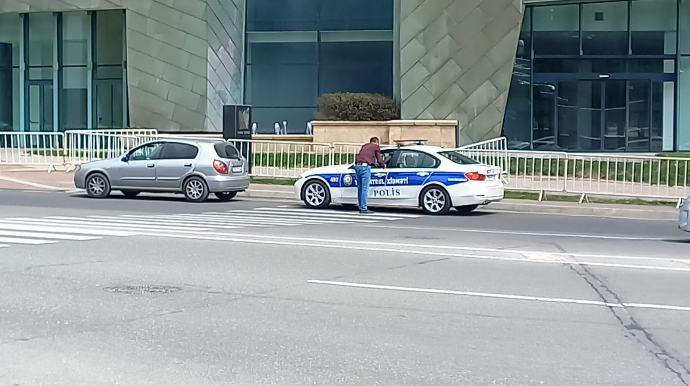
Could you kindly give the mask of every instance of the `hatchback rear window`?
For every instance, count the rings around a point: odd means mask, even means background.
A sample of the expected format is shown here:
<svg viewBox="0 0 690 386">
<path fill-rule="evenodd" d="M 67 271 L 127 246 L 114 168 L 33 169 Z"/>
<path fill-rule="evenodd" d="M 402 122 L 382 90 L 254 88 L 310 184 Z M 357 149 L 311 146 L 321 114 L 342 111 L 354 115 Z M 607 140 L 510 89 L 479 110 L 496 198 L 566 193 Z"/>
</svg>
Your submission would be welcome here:
<svg viewBox="0 0 690 386">
<path fill-rule="evenodd" d="M 440 155 L 448 159 L 457 164 L 464 165 L 470 165 L 479 164 L 481 163 L 460 153 L 456 151 L 445 151 L 437 153 Z"/>
<path fill-rule="evenodd" d="M 219 142 L 214 144 L 215 151 L 221 158 L 232 159 L 240 159 L 239 151 L 232 144 L 225 142 Z"/>
</svg>

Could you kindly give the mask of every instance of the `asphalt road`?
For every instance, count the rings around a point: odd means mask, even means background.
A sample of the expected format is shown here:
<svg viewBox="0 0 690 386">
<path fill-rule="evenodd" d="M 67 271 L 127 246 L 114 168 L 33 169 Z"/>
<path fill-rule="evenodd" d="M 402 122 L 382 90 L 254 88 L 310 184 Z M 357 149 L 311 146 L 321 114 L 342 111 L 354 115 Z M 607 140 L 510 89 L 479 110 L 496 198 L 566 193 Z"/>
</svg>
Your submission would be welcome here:
<svg viewBox="0 0 690 386">
<path fill-rule="evenodd" d="M 676 230 L 675 223 L 493 212 L 488 208 L 469 216 L 427 217 L 416 211 L 388 210 L 368 216 L 345 210 L 309 211 L 294 203 L 251 200 L 189 204 L 176 197 L 96 200 L 59 193 L 4 192 L 0 192 L 0 385 L 614 385 L 690 385 L 690 257 L 687 253 L 690 237 Z M 172 292 L 126 293 L 129 285 L 135 292 L 158 287 Z"/>
</svg>

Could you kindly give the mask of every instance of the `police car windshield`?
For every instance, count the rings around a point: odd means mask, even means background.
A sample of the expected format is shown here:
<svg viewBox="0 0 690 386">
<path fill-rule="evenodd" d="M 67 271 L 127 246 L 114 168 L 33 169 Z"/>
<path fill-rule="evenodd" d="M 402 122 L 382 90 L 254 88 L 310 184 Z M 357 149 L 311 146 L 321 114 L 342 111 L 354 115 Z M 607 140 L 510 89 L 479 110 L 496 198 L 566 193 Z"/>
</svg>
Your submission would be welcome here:
<svg viewBox="0 0 690 386">
<path fill-rule="evenodd" d="M 440 155 L 450 160 L 455 163 L 462 165 L 468 165 L 479 164 L 481 163 L 468 157 L 456 151 L 445 151 L 437 153 Z"/>
</svg>

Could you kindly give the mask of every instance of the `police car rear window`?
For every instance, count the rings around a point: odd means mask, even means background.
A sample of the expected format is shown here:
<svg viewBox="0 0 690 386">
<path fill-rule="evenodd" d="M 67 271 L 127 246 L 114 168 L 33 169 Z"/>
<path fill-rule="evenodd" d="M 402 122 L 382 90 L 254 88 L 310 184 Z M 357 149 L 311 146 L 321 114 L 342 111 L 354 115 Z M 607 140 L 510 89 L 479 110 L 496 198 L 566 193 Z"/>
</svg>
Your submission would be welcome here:
<svg viewBox="0 0 690 386">
<path fill-rule="evenodd" d="M 439 152 L 438 154 L 450 160 L 455 163 L 462 165 L 468 165 L 479 164 L 481 163 L 460 153 L 455 151 L 445 151 L 443 152 Z"/>
<path fill-rule="evenodd" d="M 239 153 L 236 147 L 229 143 L 225 142 L 219 142 L 214 144 L 215 149 L 217 154 L 222 158 L 229 159 L 240 159 Z"/>
</svg>

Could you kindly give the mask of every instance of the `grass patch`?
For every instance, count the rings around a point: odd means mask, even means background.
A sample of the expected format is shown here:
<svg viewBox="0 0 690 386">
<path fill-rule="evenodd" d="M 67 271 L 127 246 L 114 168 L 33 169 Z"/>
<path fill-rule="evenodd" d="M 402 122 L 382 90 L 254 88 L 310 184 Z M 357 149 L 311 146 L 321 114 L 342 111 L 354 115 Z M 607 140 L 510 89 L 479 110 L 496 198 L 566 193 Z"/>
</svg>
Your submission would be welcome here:
<svg viewBox="0 0 690 386">
<path fill-rule="evenodd" d="M 626 205 L 659 206 L 668 206 L 675 207 L 676 203 L 671 201 L 653 200 L 648 200 L 633 198 L 629 199 L 623 198 L 612 198 L 588 197 L 588 202 L 591 203 L 605 204 Z M 535 192 L 514 191 L 505 191 L 505 198 L 508 199 L 533 200 L 538 200 L 540 194 Z M 580 196 L 576 195 L 554 194 L 546 194 L 546 201 L 555 202 L 579 202 Z"/>
<path fill-rule="evenodd" d="M 605 159 L 601 161 L 575 157 L 566 159 L 551 158 L 531 159 L 512 157 L 510 161 L 510 176 L 527 176 L 561 178 L 567 177 L 573 179 L 597 180 L 601 181 L 634 183 L 644 183 L 652 185 L 683 186 L 690 186 L 690 160 L 677 160 L 660 158 L 656 160 L 613 159 L 609 161 Z"/>
</svg>

